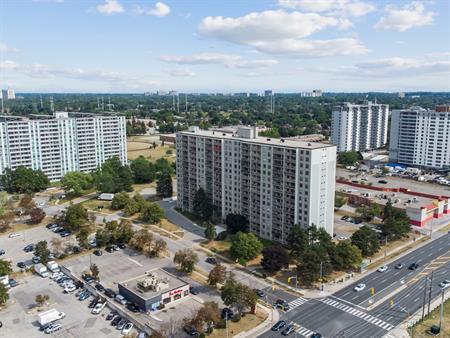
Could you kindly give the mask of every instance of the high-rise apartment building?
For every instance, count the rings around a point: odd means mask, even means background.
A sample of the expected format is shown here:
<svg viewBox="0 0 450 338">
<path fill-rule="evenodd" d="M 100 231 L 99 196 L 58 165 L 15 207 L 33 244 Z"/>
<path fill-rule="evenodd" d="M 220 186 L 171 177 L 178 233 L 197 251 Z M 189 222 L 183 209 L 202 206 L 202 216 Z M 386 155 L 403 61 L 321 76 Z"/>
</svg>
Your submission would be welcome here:
<svg viewBox="0 0 450 338">
<path fill-rule="evenodd" d="M 440 169 L 450 168 L 450 109 L 446 109 L 444 105 L 436 108 L 436 111 L 429 110 L 418 107 L 414 107 L 404 110 L 393 110 L 391 117 L 390 139 L 389 156 L 391 161 L 416 166 Z"/>
<path fill-rule="evenodd" d="M 66 172 L 73 171 L 90 172 L 94 170 L 107 159 L 117 156 L 124 165 L 127 161 L 126 154 L 126 128 L 124 116 L 93 116 L 78 118 L 70 118 L 67 112 L 55 112 L 54 118 L 36 119 L 28 119 L 24 118 L 16 119 L 8 118 L 0 124 L 0 176 L 6 168 L 16 169 L 19 165 L 34 169 L 40 169 L 52 180 L 59 180 Z"/>
<path fill-rule="evenodd" d="M 350 151 L 365 151 L 380 148 L 385 146 L 387 141 L 389 106 L 384 104 L 379 104 L 368 102 L 362 105 L 346 103 L 342 105 L 335 107 L 332 113 L 331 136 L 331 142 L 337 146 L 337 152 Z"/>
<path fill-rule="evenodd" d="M 314 224 L 319 227 L 325 228 L 328 233 L 333 234 L 333 226 L 336 154 L 336 146 L 327 144 L 258 137 L 254 128 L 240 127 L 235 134 L 201 130 L 192 126 L 188 131 L 178 133 L 176 141 L 177 157 L 177 206 L 183 210 L 192 212 L 194 196 L 198 188 L 203 188 L 211 200 L 216 218 L 224 220 L 229 213 L 244 215 L 249 221 L 250 231 L 262 237 L 285 243 L 293 225 L 308 226 Z"/>
<path fill-rule="evenodd" d="M 2 91 L 2 100 L 11 100 L 15 99 L 15 91 L 12 89 L 5 89 L 3 90 Z"/>
</svg>

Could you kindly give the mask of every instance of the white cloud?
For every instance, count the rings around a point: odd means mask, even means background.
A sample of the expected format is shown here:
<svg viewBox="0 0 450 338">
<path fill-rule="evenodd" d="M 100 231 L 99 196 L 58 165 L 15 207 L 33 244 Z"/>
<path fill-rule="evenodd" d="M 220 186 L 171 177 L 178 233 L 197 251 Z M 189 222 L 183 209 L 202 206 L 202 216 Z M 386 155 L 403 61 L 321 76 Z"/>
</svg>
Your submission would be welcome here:
<svg viewBox="0 0 450 338">
<path fill-rule="evenodd" d="M 4 43 L 0 42 L 0 52 L 4 53 L 11 52 L 18 52 L 19 50 L 19 49 L 12 47 Z"/>
<path fill-rule="evenodd" d="M 175 69 L 171 70 L 168 72 L 171 76 L 178 77 L 190 77 L 195 76 L 195 73 L 191 70 L 187 68 L 182 68 L 180 69 Z"/>
<path fill-rule="evenodd" d="M 105 0 L 105 3 L 97 6 L 96 8 L 99 13 L 110 15 L 112 14 L 125 12 L 123 6 L 117 1 L 119 0 Z"/>
<path fill-rule="evenodd" d="M 384 8 L 386 12 L 374 26 L 375 30 L 395 30 L 401 32 L 403 32 L 412 28 L 430 25 L 433 23 L 436 13 L 430 11 L 426 11 L 425 6 L 420 2 L 413 2 L 400 8 L 392 5 L 388 5 Z"/>
<path fill-rule="evenodd" d="M 238 44 L 250 46 L 261 52 L 276 54 L 286 54 L 299 57 L 304 56 L 325 56 L 355 54 L 366 53 L 367 49 L 358 41 L 352 38 L 346 38 L 331 40 L 302 40 L 302 39 L 326 28 L 334 27 L 341 29 L 351 27 L 351 22 L 344 19 L 338 19 L 313 13 L 287 12 L 283 10 L 272 11 L 254 12 L 239 18 L 207 17 L 203 19 L 198 29 L 200 34 L 205 37 L 219 39 Z M 338 49 L 340 43 L 345 43 Z"/>
<path fill-rule="evenodd" d="M 367 78 L 368 77 L 402 77 L 425 76 L 432 76 L 441 75 L 446 78 L 450 75 L 450 60 L 445 59 L 446 53 L 436 53 L 431 55 L 426 55 L 414 58 L 408 58 L 396 57 L 373 60 L 359 63 L 349 67 L 342 67 L 333 69 L 323 68 L 318 70 L 323 72 L 336 74 L 353 77 Z"/>
<path fill-rule="evenodd" d="M 136 6 L 134 10 L 134 13 L 138 15 L 150 15 L 159 17 L 163 17 L 169 15 L 171 11 L 170 7 L 167 5 L 161 2 L 157 2 L 154 7 L 155 8 L 148 9 L 148 10 L 140 6 Z"/>
<path fill-rule="evenodd" d="M 114 84 L 118 83 L 123 84 L 130 84 L 132 83 L 146 85 L 152 85 L 156 82 L 144 76 L 137 76 L 116 72 L 112 72 L 92 70 L 86 70 L 79 68 L 71 68 L 59 67 L 42 64 L 38 64 L 22 65 L 10 60 L 0 61 L 0 70 L 9 71 L 13 71 L 21 73 L 33 78 L 45 79 L 48 78 L 65 78 L 78 80 L 107 82 Z"/>
<path fill-rule="evenodd" d="M 278 0 L 278 4 L 282 7 L 310 12 L 325 12 L 330 15 L 354 17 L 361 17 L 375 10 L 375 7 L 371 4 L 367 2 L 355 0 Z"/>
<path fill-rule="evenodd" d="M 273 59 L 264 59 L 250 60 L 246 59 L 239 55 L 230 54 L 210 53 L 201 53 L 199 54 L 186 56 L 182 56 L 164 55 L 160 56 L 160 60 L 168 63 L 185 64 L 194 65 L 215 64 L 219 64 L 224 66 L 228 68 L 263 68 L 271 66 L 278 64 L 278 61 Z"/>
</svg>

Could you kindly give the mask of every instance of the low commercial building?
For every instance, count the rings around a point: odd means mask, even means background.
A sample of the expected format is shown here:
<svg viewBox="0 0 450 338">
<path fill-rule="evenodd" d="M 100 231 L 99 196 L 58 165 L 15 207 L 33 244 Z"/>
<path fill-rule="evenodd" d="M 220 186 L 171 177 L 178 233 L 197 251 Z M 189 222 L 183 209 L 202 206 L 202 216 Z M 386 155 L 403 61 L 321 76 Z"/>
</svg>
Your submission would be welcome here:
<svg viewBox="0 0 450 338">
<path fill-rule="evenodd" d="M 118 284 L 119 293 L 129 301 L 137 305 L 142 310 L 146 312 L 150 311 L 154 311 L 168 305 L 186 298 L 190 295 L 189 284 L 173 275 L 162 269 L 156 269 L 147 272 L 143 275 L 125 281 Z"/>
</svg>

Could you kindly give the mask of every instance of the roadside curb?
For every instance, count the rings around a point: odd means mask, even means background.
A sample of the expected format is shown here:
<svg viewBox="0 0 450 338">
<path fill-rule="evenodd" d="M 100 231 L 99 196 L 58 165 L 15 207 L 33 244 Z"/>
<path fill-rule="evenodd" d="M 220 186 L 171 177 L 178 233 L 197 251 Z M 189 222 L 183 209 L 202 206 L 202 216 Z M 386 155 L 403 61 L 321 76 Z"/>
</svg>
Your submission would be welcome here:
<svg viewBox="0 0 450 338">
<path fill-rule="evenodd" d="M 251 338 L 256 337 L 269 330 L 273 325 L 275 323 L 279 320 L 280 316 L 278 311 L 272 308 L 272 309 L 267 307 L 260 304 L 257 304 L 257 308 L 258 307 L 266 312 L 268 316 L 264 322 L 248 331 L 241 332 L 233 337 L 238 338 L 244 338 L 248 337 Z"/>
</svg>

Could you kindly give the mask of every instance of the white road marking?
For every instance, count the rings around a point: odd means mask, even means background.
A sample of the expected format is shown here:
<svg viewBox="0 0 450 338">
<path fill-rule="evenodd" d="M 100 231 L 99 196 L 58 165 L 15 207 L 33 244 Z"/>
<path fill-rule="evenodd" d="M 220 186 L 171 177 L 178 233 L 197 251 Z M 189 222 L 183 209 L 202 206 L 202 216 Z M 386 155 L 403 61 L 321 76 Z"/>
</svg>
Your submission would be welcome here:
<svg viewBox="0 0 450 338">
<path fill-rule="evenodd" d="M 128 261 L 129 260 L 139 266 L 142 267 L 143 265 L 137 261 L 128 257 Z"/>
</svg>

